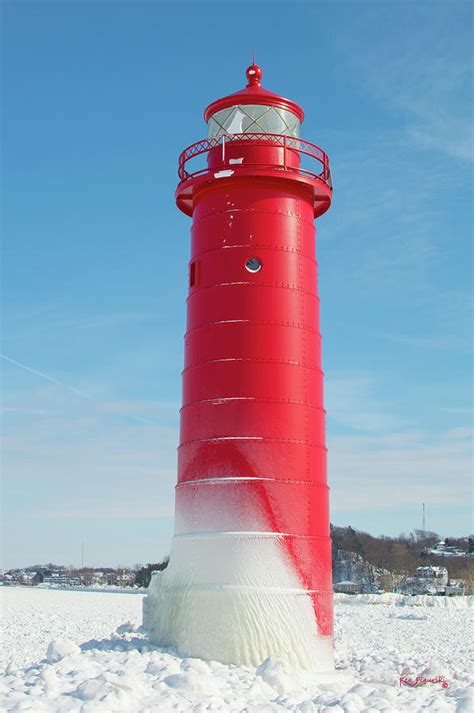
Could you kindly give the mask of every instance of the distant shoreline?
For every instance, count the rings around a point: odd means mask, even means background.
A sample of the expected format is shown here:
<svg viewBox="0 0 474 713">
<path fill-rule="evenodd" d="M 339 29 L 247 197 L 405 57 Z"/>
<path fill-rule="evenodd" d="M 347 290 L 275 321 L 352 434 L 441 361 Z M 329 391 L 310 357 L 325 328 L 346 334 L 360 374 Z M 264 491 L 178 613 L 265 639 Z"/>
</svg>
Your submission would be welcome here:
<svg viewBox="0 0 474 713">
<path fill-rule="evenodd" d="M 38 585 L 34 586 L 22 584 L 15 584 L 11 585 L 4 585 L 0 586 L 0 589 L 16 589 L 29 590 L 52 591 L 70 592 L 99 593 L 111 593 L 124 594 L 145 595 L 147 590 L 144 588 L 126 588 L 104 587 L 97 588 L 93 587 L 58 586 Z"/>
</svg>

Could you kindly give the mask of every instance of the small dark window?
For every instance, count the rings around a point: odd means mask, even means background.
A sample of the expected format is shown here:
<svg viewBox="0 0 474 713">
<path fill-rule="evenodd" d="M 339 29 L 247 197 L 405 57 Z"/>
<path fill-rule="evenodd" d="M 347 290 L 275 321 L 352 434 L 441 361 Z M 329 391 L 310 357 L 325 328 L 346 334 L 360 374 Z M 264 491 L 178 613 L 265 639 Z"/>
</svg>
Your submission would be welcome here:
<svg viewBox="0 0 474 713">
<path fill-rule="evenodd" d="M 198 262 L 194 261 L 190 263 L 189 278 L 189 285 L 190 287 L 194 287 L 196 285 L 197 281 L 197 263 Z"/>
</svg>

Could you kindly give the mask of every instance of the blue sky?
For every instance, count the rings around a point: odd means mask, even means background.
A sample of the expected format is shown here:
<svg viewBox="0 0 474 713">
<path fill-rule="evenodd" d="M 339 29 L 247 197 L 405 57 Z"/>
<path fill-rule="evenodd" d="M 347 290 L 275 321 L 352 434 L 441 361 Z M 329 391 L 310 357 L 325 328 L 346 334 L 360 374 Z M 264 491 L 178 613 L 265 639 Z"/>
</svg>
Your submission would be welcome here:
<svg viewBox="0 0 474 713">
<path fill-rule="evenodd" d="M 264 71 L 263 85 L 301 103 L 307 113 L 301 136 L 323 147 L 331 157 L 335 186 L 332 210 L 317 223 L 333 523 L 393 536 L 421 526 L 421 502 L 427 503 L 427 527 L 447 536 L 465 534 L 472 530 L 470 500 L 472 373 L 470 360 L 472 281 L 472 8 L 469 2 L 244 2 L 236 3 L 106 2 L 3 2 L 3 349 L 3 372 L 4 444 L 3 459 L 3 565 L 8 567 L 43 561 L 79 563 L 84 540 L 86 563 L 94 565 L 155 561 L 168 552 L 172 532 L 190 222 L 174 205 L 177 157 L 182 148 L 207 135 L 201 112 L 210 101 L 242 87 L 253 46 Z"/>
</svg>

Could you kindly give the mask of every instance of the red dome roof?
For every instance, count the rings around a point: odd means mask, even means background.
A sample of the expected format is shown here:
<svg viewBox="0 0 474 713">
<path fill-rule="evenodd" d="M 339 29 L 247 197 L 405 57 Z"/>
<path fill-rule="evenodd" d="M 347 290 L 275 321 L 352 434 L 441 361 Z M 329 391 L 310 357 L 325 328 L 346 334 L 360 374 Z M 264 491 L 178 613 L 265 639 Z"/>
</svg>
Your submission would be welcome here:
<svg viewBox="0 0 474 713">
<path fill-rule="evenodd" d="M 251 64 L 245 72 L 248 79 L 248 85 L 243 89 L 213 102 L 205 109 L 204 116 L 206 123 L 212 115 L 221 110 L 236 105 L 245 105 L 245 104 L 274 106 L 285 109 L 295 114 L 301 123 L 304 119 L 304 113 L 301 107 L 296 103 L 286 98 L 269 91 L 263 88 L 260 83 L 262 75 L 262 68 L 255 64 Z"/>
</svg>

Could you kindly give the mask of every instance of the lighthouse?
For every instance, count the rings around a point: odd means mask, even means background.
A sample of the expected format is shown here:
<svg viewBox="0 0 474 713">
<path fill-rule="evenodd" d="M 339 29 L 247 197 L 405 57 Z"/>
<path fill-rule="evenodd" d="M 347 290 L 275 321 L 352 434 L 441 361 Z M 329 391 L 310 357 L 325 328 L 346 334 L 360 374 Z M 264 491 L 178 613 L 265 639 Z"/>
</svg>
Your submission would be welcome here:
<svg viewBox="0 0 474 713">
<path fill-rule="evenodd" d="M 281 656 L 292 666 L 321 671 L 333 668 L 333 606 L 322 368 L 314 220 L 328 210 L 333 193 L 328 158 L 323 150 L 299 136 L 304 114 L 300 105 L 262 87 L 262 69 L 254 63 L 246 71 L 247 83 L 244 89 L 212 102 L 204 112 L 209 136 L 185 149 L 179 158 L 176 204 L 192 220 L 178 469 L 176 492 L 176 524 L 168 569 L 153 576 L 144 604 L 144 624 L 152 643 L 174 647 L 178 654 L 236 664 L 258 665 L 271 654 Z"/>
</svg>

